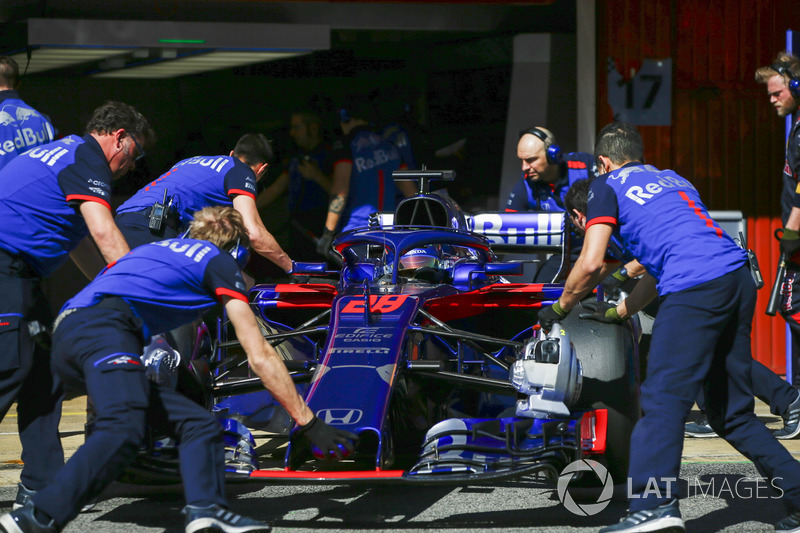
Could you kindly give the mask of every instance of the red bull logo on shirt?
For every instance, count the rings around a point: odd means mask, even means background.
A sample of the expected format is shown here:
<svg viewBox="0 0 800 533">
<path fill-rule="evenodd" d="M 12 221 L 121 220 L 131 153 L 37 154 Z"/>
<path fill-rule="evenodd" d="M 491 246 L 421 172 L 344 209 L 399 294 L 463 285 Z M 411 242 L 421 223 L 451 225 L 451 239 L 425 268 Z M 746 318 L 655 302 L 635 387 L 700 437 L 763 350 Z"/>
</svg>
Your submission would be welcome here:
<svg viewBox="0 0 800 533">
<path fill-rule="evenodd" d="M 381 149 L 373 150 L 373 155 L 371 158 L 365 157 L 358 157 L 353 160 L 358 171 L 365 171 L 370 169 L 387 163 L 393 160 L 398 160 L 399 158 L 397 152 L 387 152 Z"/>
</svg>

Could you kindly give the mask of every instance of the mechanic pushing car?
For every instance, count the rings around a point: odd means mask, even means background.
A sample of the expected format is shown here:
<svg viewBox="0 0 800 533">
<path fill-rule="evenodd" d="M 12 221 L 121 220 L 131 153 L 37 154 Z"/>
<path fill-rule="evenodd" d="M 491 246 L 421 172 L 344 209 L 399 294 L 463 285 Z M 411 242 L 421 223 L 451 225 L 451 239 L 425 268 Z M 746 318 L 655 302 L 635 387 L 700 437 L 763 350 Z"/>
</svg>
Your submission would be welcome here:
<svg viewBox="0 0 800 533">
<path fill-rule="evenodd" d="M 705 394 L 708 418 L 713 428 L 746 457 L 779 489 L 790 514 L 774 526 L 780 531 L 795 531 L 800 525 L 800 465 L 753 414 L 754 402 L 751 386 L 750 334 L 756 291 L 745 252 L 711 220 L 696 190 L 688 180 L 670 171 L 643 164 L 643 142 L 637 129 L 628 123 L 611 123 L 600 131 L 594 153 L 602 176 L 592 182 L 588 202 L 587 227 L 583 250 L 566 282 L 563 293 L 554 304 L 539 311 L 540 325 L 547 330 L 562 320 L 597 283 L 610 237 L 614 234 L 648 271 L 627 299 L 623 318 L 633 315 L 658 294 L 661 303 L 654 325 L 648 364 L 648 375 L 640 390 L 643 415 L 633 430 L 629 468 L 630 513 L 615 525 L 603 528 L 601 532 L 686 531 L 677 499 L 671 499 L 676 491 L 683 443 L 683 424 L 702 386 Z"/>
<path fill-rule="evenodd" d="M 110 205 L 112 182 L 134 168 L 141 149 L 153 136 L 147 120 L 131 106 L 120 102 L 108 102 L 95 110 L 87 124 L 85 136 L 70 135 L 51 143 L 34 148 L 14 158 L 0 170 L 0 220 L 7 231 L 0 232 L 0 329 L 3 354 L 0 358 L 0 418 L 4 417 L 16 399 L 23 466 L 17 497 L 18 502 L 29 492 L 45 487 L 65 460 L 58 432 L 61 408 L 60 383 L 51 377 L 48 328 L 52 321 L 50 307 L 41 288 L 42 280 L 47 278 L 70 257 L 90 280 L 108 262 L 113 262 L 129 251 L 128 245 L 114 223 Z"/>
<path fill-rule="evenodd" d="M 7 532 L 60 531 L 79 511 L 84 504 L 99 494 L 135 458 L 148 425 L 177 438 L 186 503 L 183 511 L 187 533 L 199 531 L 250 532 L 271 530 L 267 524 L 228 511 L 224 490 L 224 452 L 221 424 L 205 409 L 169 386 L 148 380 L 140 355 L 149 337 L 192 320 L 221 300 L 248 357 L 249 364 L 267 389 L 299 424 L 293 438 L 303 436 L 320 450 L 323 458 L 338 458 L 353 450 L 357 436 L 329 426 L 315 416 L 299 395 L 280 357 L 262 336 L 248 302 L 241 270 L 232 255 L 248 244 L 247 231 L 240 214 L 234 208 L 216 206 L 196 212 L 187 237 L 142 245 L 110 266 L 65 305 L 54 326 L 53 367 L 67 387 L 87 392 L 96 412 L 95 429 L 48 485 L 32 495 L 23 507 L 0 517 L 0 524 Z"/>
<path fill-rule="evenodd" d="M 116 221 L 131 247 L 180 235 L 191 221 L 193 213 L 207 206 L 232 206 L 242 214 L 253 249 L 287 272 L 292 268 L 291 260 L 263 224 L 256 206 L 256 183 L 265 176 L 273 154 L 269 141 L 261 134 L 248 133 L 242 136 L 228 156 L 197 156 L 180 161 L 160 177 L 141 189 L 117 209 Z"/>
<path fill-rule="evenodd" d="M 565 211 L 564 199 L 570 187 L 579 180 L 598 176 L 593 156 L 582 152 L 564 154 L 551 131 L 541 127 L 532 127 L 520 132 L 517 148 L 517 156 L 521 161 L 523 176 L 510 193 L 506 203 L 505 212 L 542 211 Z M 560 269 L 562 259 L 561 254 L 553 254 L 540 267 L 534 276 L 533 282 L 553 282 Z M 581 239 L 576 235 L 570 235 L 571 263 L 576 260 L 580 252 Z"/>
</svg>

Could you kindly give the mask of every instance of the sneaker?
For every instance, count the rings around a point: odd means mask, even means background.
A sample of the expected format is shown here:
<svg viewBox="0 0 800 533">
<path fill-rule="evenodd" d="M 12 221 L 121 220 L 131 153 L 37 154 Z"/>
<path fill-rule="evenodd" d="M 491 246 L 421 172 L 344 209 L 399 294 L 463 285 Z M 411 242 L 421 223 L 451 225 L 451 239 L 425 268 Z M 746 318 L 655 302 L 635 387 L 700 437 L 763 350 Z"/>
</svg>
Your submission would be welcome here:
<svg viewBox="0 0 800 533">
<path fill-rule="evenodd" d="M 794 532 L 800 532 L 800 511 L 795 511 L 774 525 L 775 531 Z"/>
<path fill-rule="evenodd" d="M 15 501 L 12 506 L 12 510 L 18 510 L 28 503 L 36 493 L 36 491 L 29 489 L 21 483 L 18 483 L 18 489 Z M 83 506 L 80 512 L 87 512 L 94 508 L 98 501 L 94 499 Z"/>
<path fill-rule="evenodd" d="M 12 510 L 17 510 L 21 508 L 27 504 L 35 494 L 37 492 L 27 488 L 21 481 L 18 485 L 18 489 L 15 500 L 12 506 Z"/>
<path fill-rule="evenodd" d="M 704 413 L 694 422 L 686 423 L 685 426 L 684 433 L 686 437 L 704 438 L 705 437 L 717 437 L 717 435 L 711 427 L 705 414 Z"/>
<path fill-rule="evenodd" d="M 784 427 L 779 430 L 774 430 L 773 435 L 778 439 L 793 439 L 800 435 L 800 393 L 798 393 L 798 397 L 788 408 L 782 416 L 784 423 Z"/>
<path fill-rule="evenodd" d="M 646 532 L 651 533 L 657 532 L 666 533 L 685 533 L 685 525 L 680 513 L 678 499 L 673 500 L 654 509 L 637 511 L 629 514 L 617 524 L 600 529 L 598 533 L 612 533 L 617 532 L 638 533 L 642 533 Z"/>
<path fill-rule="evenodd" d="M 181 513 L 185 515 L 185 533 L 209 533 L 213 532 L 232 533 L 245 533 L 258 532 L 267 533 L 271 531 L 271 527 L 266 523 L 242 516 L 215 504 L 211 506 L 201 507 L 190 505 L 185 506 Z"/>
<path fill-rule="evenodd" d="M 35 508 L 31 503 L 6 514 L 0 516 L 0 525 L 6 533 L 56 533 L 59 531 L 52 519 L 47 523 L 42 523 L 35 515 Z"/>
</svg>

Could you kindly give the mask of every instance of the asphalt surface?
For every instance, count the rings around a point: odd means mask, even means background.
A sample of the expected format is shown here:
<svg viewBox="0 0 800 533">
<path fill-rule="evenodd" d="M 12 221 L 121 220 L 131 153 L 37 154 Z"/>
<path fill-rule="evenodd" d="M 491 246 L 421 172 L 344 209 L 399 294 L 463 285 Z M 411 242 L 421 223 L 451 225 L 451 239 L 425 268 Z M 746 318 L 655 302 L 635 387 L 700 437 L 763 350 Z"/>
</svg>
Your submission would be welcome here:
<svg viewBox="0 0 800 533">
<path fill-rule="evenodd" d="M 228 491 L 232 510 L 272 523 L 274 532 L 448 532 L 511 531 L 572 532 L 595 531 L 600 527 L 618 521 L 627 509 L 625 485 L 617 485 L 607 506 L 593 516 L 580 516 L 571 512 L 559 498 L 555 484 L 542 478 L 529 477 L 510 481 L 464 487 L 439 487 L 315 485 L 280 485 L 248 482 L 228 484 Z M 680 478 L 689 497 L 681 500 L 681 510 L 689 532 L 746 532 L 773 531 L 771 524 L 786 515 L 783 506 L 763 480 L 758 480 L 755 468 L 720 438 L 686 439 Z M 64 529 L 66 533 L 89 532 L 183 532 L 181 486 L 139 486 L 116 483 L 107 489 L 94 509 L 79 516 Z M 21 468 L 15 416 L 12 411 L 0 425 L 0 513 L 11 509 Z M 62 434 L 67 456 L 83 442 L 84 398 L 79 398 L 65 404 Z M 599 489 L 582 490 L 569 486 L 574 505 L 588 509 L 602 497 Z M 757 413 L 772 428 L 780 427 L 780 420 L 770 415 L 763 404 L 758 404 Z M 800 440 L 782 441 L 796 457 L 800 457 Z"/>
</svg>

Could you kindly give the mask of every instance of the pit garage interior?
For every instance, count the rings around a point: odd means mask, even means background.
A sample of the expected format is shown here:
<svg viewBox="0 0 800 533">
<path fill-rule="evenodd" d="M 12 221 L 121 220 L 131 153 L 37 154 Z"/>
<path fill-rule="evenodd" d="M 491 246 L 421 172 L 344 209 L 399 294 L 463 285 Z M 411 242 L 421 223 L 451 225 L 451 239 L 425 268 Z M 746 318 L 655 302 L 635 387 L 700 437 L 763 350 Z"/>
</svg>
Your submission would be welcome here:
<svg viewBox="0 0 800 533">
<path fill-rule="evenodd" d="M 756 85 L 752 73 L 786 47 L 786 30 L 800 30 L 800 12 L 789 0 L 651 0 L 407 1 L 131 0 L 4 0 L 0 5 L 0 54 L 14 55 L 26 73 L 19 91 L 27 102 L 49 115 L 61 134 L 80 133 L 92 110 L 108 98 L 129 102 L 149 118 L 159 138 L 142 165 L 114 190 L 119 202 L 184 156 L 228 153 L 241 133 L 260 131 L 272 139 L 279 159 L 270 171 L 272 180 L 280 173 L 280 158 L 289 154 L 288 114 L 306 106 L 323 112 L 335 137 L 337 106 L 344 95 L 397 87 L 425 128 L 433 149 L 460 148 L 451 162 L 459 177 L 449 190 L 468 211 L 499 209 L 519 174 L 515 151 L 517 132 L 530 125 L 544 125 L 554 131 L 564 151 L 592 151 L 595 133 L 615 117 L 639 119 L 648 163 L 675 170 L 695 183 L 710 210 L 743 212 L 750 247 L 756 251 L 768 289 L 760 291 L 753 333 L 754 356 L 781 374 L 785 371 L 785 322 L 763 314 L 779 254 L 771 232 L 779 226 L 779 197 L 786 125 L 775 117 L 762 86 Z M 46 283 L 55 308 L 86 283 L 70 263 Z M 264 218 L 278 238 L 285 222 L 277 208 Z"/>
</svg>

